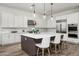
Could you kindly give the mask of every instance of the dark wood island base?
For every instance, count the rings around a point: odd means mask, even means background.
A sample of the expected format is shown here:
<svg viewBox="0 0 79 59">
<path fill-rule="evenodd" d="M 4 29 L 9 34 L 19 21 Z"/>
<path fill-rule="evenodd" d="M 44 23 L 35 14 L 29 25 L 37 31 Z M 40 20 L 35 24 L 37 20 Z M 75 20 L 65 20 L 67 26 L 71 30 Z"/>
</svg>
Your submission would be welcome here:
<svg viewBox="0 0 79 59">
<path fill-rule="evenodd" d="M 36 39 L 29 37 L 21 35 L 21 46 L 22 50 L 26 52 L 29 56 L 36 56 L 37 48 L 35 45 L 36 43 L 40 43 L 42 40 L 43 39 L 38 40 L 40 39 Z"/>
</svg>

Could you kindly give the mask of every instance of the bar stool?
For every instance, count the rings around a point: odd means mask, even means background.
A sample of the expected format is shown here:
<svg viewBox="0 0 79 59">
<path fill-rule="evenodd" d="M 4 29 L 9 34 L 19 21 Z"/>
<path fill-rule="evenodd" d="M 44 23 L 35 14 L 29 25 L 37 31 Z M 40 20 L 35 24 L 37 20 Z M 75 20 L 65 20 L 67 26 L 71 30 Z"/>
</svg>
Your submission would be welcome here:
<svg viewBox="0 0 79 59">
<path fill-rule="evenodd" d="M 60 44 L 59 46 L 60 42 L 60 35 L 56 35 L 54 41 L 51 41 L 51 43 L 55 45 L 54 49 L 55 47 L 55 53 L 57 53 L 57 45 L 60 50 Z"/>
<path fill-rule="evenodd" d="M 44 38 L 43 38 L 41 43 L 39 44 L 34 44 L 38 47 L 37 52 L 37 56 L 40 48 L 41 50 L 42 48 L 42 56 L 44 56 L 44 49 L 47 49 L 50 56 L 50 49 L 49 51 L 50 41 L 50 37 L 46 37 Z"/>
<path fill-rule="evenodd" d="M 65 46 L 68 46 L 64 43 L 67 41 L 67 37 L 66 34 L 62 34 L 64 35 L 61 35 L 62 47 L 64 50 Z"/>
</svg>

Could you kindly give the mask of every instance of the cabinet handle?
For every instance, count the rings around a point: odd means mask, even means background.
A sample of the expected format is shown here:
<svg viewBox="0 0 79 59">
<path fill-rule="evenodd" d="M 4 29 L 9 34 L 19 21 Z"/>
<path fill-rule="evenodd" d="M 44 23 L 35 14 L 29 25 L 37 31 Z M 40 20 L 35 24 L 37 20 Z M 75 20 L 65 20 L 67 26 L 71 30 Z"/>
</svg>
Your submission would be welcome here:
<svg viewBox="0 0 79 59">
<path fill-rule="evenodd" d="M 27 40 L 27 38 L 24 39 Z"/>
</svg>

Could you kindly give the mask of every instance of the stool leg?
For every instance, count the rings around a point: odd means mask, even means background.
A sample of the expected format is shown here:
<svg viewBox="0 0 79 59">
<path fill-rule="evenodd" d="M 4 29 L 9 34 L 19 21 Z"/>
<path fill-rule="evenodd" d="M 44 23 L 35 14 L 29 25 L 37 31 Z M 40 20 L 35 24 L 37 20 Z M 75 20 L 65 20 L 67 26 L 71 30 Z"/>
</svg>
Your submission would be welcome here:
<svg viewBox="0 0 79 59">
<path fill-rule="evenodd" d="M 57 52 L 57 45 L 55 43 L 55 55 Z"/>
<path fill-rule="evenodd" d="M 42 56 L 44 56 L 44 48 L 42 48 Z"/>
<path fill-rule="evenodd" d="M 61 49 L 64 50 L 64 42 L 62 42 L 62 46 Z"/>
<path fill-rule="evenodd" d="M 59 48 L 59 52 L 61 52 L 61 47 L 60 49 L 61 45 L 59 45 L 58 48 Z"/>
<path fill-rule="evenodd" d="M 50 55 L 50 51 L 48 47 L 47 51 L 48 49 L 49 57 Z"/>
<path fill-rule="evenodd" d="M 39 48 L 37 50 L 37 55 L 38 57 Z"/>
</svg>

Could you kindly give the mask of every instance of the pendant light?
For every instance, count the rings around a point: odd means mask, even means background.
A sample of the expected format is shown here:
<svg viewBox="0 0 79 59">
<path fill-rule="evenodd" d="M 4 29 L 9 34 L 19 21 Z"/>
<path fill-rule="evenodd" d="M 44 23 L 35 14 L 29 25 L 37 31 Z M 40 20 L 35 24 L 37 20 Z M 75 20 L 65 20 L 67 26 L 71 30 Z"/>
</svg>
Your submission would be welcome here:
<svg viewBox="0 0 79 59">
<path fill-rule="evenodd" d="M 53 20 L 52 10 L 53 6 L 53 3 L 51 3 L 51 20 Z"/>
<path fill-rule="evenodd" d="M 36 15 L 35 12 L 35 4 L 32 5 L 34 9 L 33 13 L 34 19 Z"/>
<path fill-rule="evenodd" d="M 45 6 L 45 2 L 44 5 L 44 11 L 43 18 L 46 19 L 46 15 Z"/>
</svg>

